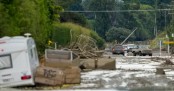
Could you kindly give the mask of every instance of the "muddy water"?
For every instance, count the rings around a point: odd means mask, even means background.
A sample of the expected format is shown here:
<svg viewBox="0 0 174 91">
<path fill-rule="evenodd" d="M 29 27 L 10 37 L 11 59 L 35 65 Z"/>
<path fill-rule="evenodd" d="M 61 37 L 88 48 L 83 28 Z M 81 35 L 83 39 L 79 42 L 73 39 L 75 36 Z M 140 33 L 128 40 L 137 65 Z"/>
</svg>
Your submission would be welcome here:
<svg viewBox="0 0 174 91">
<path fill-rule="evenodd" d="M 116 57 L 116 70 L 95 70 L 87 72 L 82 72 L 81 75 L 81 84 L 79 85 L 74 86 L 70 87 L 67 89 L 65 90 L 82 90 L 80 91 L 87 90 L 96 90 L 100 91 L 100 90 L 119 91 L 174 91 L 174 69 L 165 69 L 165 75 L 157 75 L 155 74 L 156 70 L 156 67 L 158 67 L 165 61 L 161 60 L 152 60 L 147 57 L 148 58 L 135 57 L 131 58 L 121 57 Z M 7 88 L 3 89 L 0 88 L 0 91 L 17 91 L 20 89 L 11 89 Z M 50 90 L 60 90 L 60 88 L 56 88 L 58 87 L 49 89 Z M 32 88 L 32 91 L 37 89 L 39 88 Z M 31 90 L 31 89 L 27 87 L 27 89 Z M 48 90 L 48 88 L 47 88 L 43 90 Z"/>
<path fill-rule="evenodd" d="M 100 70 L 91 72 L 83 73 L 82 74 L 82 82 L 80 86 L 76 86 L 72 88 L 77 89 L 122 89 L 127 90 L 134 89 L 138 89 L 142 88 L 147 89 L 166 89 L 174 89 L 174 82 L 173 77 L 169 76 L 171 77 L 160 75 L 156 75 L 153 73 L 141 71 L 134 71 L 130 72 L 121 70 L 113 71 L 105 71 Z"/>
<path fill-rule="evenodd" d="M 174 70 L 170 69 L 165 69 L 165 71 L 166 75 L 157 75 L 155 74 L 156 70 L 156 66 L 157 67 L 162 63 L 164 63 L 161 60 L 153 61 L 149 59 L 141 59 L 143 58 L 135 59 L 131 59 L 117 58 L 117 60 L 116 64 L 117 70 L 112 70 L 108 71 L 104 70 L 98 70 L 87 72 L 82 73 L 81 75 L 82 80 L 80 85 L 72 87 L 74 89 L 111 89 L 121 91 L 174 91 Z"/>
</svg>

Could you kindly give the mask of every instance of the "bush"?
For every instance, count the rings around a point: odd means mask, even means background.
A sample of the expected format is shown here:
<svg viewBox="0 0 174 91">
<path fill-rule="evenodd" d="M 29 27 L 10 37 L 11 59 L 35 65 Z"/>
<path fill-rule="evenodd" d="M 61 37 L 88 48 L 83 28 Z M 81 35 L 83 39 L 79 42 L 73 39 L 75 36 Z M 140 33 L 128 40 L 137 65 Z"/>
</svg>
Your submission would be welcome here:
<svg viewBox="0 0 174 91">
<path fill-rule="evenodd" d="M 79 38 L 77 37 L 81 34 L 88 36 L 89 36 L 95 39 L 99 48 L 103 47 L 104 45 L 104 41 L 100 36 L 99 38 L 98 34 L 91 30 L 83 27 L 79 25 L 71 23 L 56 23 L 52 26 L 54 26 L 54 29 L 52 35 L 52 39 L 53 41 L 59 43 L 57 44 L 63 46 L 67 46 L 71 43 L 69 42 L 74 42 Z M 72 39 L 71 37 L 72 34 Z"/>
<path fill-rule="evenodd" d="M 93 31 L 91 31 L 90 36 L 94 39 L 96 40 L 96 45 L 97 43 L 98 48 L 103 49 L 104 48 L 104 44 L 105 42 L 103 38 L 102 40 L 101 36 L 100 38 L 97 33 Z"/>
<path fill-rule="evenodd" d="M 56 25 L 54 25 L 54 28 L 52 36 L 52 39 L 55 43 L 56 41 L 58 45 L 62 45 L 63 46 L 67 45 L 70 41 L 70 29 L 60 24 Z"/>
</svg>

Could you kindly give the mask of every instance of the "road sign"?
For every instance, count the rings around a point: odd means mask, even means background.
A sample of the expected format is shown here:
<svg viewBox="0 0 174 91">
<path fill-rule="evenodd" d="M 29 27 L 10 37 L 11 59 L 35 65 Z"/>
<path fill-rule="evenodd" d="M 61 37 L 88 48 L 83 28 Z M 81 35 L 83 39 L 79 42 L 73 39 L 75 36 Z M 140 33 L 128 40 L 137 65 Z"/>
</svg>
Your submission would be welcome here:
<svg viewBox="0 0 174 91">
<path fill-rule="evenodd" d="M 163 41 L 163 44 L 174 44 L 174 41 Z"/>
</svg>

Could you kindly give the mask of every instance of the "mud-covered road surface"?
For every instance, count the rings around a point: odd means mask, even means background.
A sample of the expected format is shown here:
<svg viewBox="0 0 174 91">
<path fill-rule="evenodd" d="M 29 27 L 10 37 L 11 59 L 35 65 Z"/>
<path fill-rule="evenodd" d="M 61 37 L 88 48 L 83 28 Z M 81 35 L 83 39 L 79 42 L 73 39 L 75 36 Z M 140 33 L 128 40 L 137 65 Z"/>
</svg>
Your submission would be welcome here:
<svg viewBox="0 0 174 91">
<path fill-rule="evenodd" d="M 88 72 L 82 72 L 81 75 L 82 75 L 81 78 L 82 80 L 80 85 L 72 87 L 72 89 L 106 89 L 122 91 L 170 91 L 174 91 L 174 70 L 172 69 L 164 69 L 165 73 L 165 75 L 156 75 L 156 68 L 158 67 L 162 67 L 162 65 L 165 61 L 164 60 L 154 59 L 148 56 L 140 57 L 141 56 L 131 57 L 117 56 L 112 58 L 116 59 L 116 70 L 96 70 Z M 172 61 L 174 61 L 173 58 Z M 166 58 L 168 57 L 163 57 Z"/>
<path fill-rule="evenodd" d="M 165 65 L 165 60 L 162 60 L 154 57 L 148 56 L 130 56 L 114 55 L 108 54 L 110 55 L 104 55 L 105 57 L 109 57 L 109 56 L 114 59 L 115 59 L 116 63 L 116 70 L 96 70 L 85 72 L 81 72 L 81 84 L 74 85 L 67 88 L 62 89 L 65 90 L 103 90 L 122 91 L 174 91 L 174 66 L 172 65 Z M 158 75 L 156 75 L 156 68 L 160 68 L 158 67 L 164 67 L 165 75 L 164 74 Z M 21 88 L 17 88 L 13 89 L 13 88 L 8 89 L 4 88 L 3 89 L 1 88 L 0 90 L 5 91 L 11 91 L 15 90 L 16 91 L 21 90 Z M 43 86 L 42 90 L 63 90 L 60 88 L 54 88 L 48 89 L 44 87 Z M 161 58 L 171 58 L 170 60 L 174 63 L 174 58 L 168 57 L 170 56 L 164 56 Z M 35 87 L 31 89 L 27 87 L 24 87 L 30 90 L 39 90 L 35 88 Z"/>
</svg>

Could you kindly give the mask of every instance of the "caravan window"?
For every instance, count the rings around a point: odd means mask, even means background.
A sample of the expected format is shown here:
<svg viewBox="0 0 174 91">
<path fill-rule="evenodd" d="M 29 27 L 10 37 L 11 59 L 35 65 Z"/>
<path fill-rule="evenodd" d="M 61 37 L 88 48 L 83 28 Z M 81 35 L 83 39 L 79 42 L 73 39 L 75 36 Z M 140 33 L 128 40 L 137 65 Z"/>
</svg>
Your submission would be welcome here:
<svg viewBox="0 0 174 91">
<path fill-rule="evenodd" d="M 3 69 L 13 68 L 12 67 L 12 62 L 11 55 L 4 55 L 0 56 L 0 70 Z"/>
</svg>

